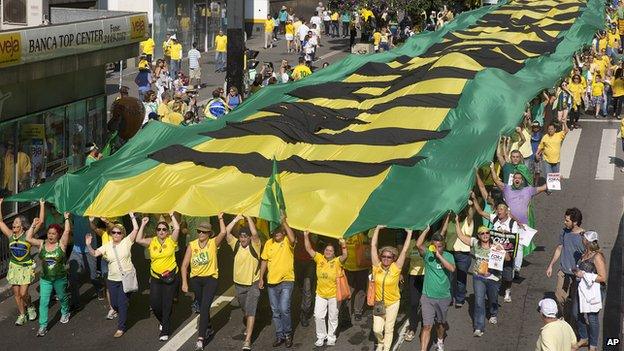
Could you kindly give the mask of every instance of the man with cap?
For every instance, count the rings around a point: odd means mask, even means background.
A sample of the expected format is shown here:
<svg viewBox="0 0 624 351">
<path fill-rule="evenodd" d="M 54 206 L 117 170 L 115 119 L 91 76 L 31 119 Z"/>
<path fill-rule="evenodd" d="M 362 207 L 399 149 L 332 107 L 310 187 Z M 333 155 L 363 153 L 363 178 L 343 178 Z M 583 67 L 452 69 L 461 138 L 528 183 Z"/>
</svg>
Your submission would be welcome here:
<svg viewBox="0 0 624 351">
<path fill-rule="evenodd" d="M 539 337 L 537 341 L 535 351 L 567 351 L 576 349 L 577 338 L 572 328 L 565 320 L 557 318 L 558 309 L 557 304 L 552 298 L 543 298 L 538 304 L 538 310 L 545 325 L 541 329 Z"/>
<path fill-rule="evenodd" d="M 171 64 L 169 72 L 171 77 L 176 77 L 177 73 L 181 71 L 181 63 L 183 52 L 182 44 L 178 41 L 175 34 L 171 36 L 172 43 L 170 46 Z"/>
<path fill-rule="evenodd" d="M 86 156 L 85 165 L 89 165 L 94 162 L 102 158 L 102 156 L 96 144 L 92 142 L 88 143 L 87 144 L 85 150 Z"/>
<path fill-rule="evenodd" d="M 429 246 L 424 244 L 426 234 L 430 231 L 428 227 L 426 230 L 422 231 L 417 240 L 415 245 L 423 258 L 425 274 L 421 299 L 422 323 L 422 329 L 420 341 L 421 351 L 428 350 L 431 334 L 434 324 L 436 325 L 437 339 L 436 346 L 438 350 L 444 350 L 444 336 L 447 324 L 447 312 L 452 300 L 451 293 L 451 275 L 456 269 L 455 263 L 453 255 L 445 250 L 446 245 L 445 238 L 439 233 L 435 233 L 431 236 L 431 240 Z"/>
<path fill-rule="evenodd" d="M 251 350 L 251 340 L 255 319 L 256 310 L 260 294 L 259 285 L 258 286 L 260 277 L 259 273 L 260 263 L 261 242 L 253 220 L 249 216 L 245 216 L 248 227 L 244 225 L 243 219 L 243 215 L 237 215 L 226 228 L 227 235 L 226 239 L 228 244 L 232 249 L 234 254 L 233 275 L 234 285 L 239 303 L 244 314 L 245 322 L 245 341 L 244 339 L 242 350 Z M 231 234 L 233 230 L 238 232 L 238 238 Z"/>
</svg>

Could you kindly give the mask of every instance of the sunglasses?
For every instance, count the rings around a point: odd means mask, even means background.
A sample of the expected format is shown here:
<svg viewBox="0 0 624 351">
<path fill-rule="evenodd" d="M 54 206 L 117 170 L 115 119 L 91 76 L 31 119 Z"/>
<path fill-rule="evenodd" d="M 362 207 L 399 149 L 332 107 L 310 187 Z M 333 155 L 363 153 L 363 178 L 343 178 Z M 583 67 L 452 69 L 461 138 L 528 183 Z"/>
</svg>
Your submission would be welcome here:
<svg viewBox="0 0 624 351">
<path fill-rule="evenodd" d="M 112 234 L 118 234 L 119 235 L 123 233 L 120 231 L 111 231 Z"/>
<path fill-rule="evenodd" d="M 394 257 L 395 256 L 382 255 L 381 258 L 384 259 L 393 259 Z"/>
<path fill-rule="evenodd" d="M 159 227 L 158 226 L 157 231 L 167 231 L 168 229 L 169 228 Z"/>
<path fill-rule="evenodd" d="M 213 232 L 211 231 L 207 231 L 199 230 L 198 228 L 197 233 L 202 234 L 208 234 Z"/>
<path fill-rule="evenodd" d="M 479 233 L 479 235 L 488 234 L 490 234 L 490 232 L 488 231 L 484 232 Z"/>
<path fill-rule="evenodd" d="M 20 228 L 23 226 L 19 225 L 13 225 L 13 226 L 11 227 L 15 229 L 16 228 Z"/>
</svg>

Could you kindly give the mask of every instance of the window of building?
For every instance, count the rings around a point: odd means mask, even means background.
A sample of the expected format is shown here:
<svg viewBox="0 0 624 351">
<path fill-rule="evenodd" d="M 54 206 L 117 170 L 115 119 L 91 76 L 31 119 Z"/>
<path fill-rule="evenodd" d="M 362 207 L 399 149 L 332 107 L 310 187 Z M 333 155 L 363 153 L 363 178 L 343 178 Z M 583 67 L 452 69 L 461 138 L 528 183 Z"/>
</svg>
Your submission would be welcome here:
<svg viewBox="0 0 624 351">
<path fill-rule="evenodd" d="M 17 175 L 18 185 L 18 191 L 23 191 L 31 188 L 35 185 L 44 181 L 45 177 L 45 149 L 46 131 L 42 114 L 34 114 L 18 120 L 18 141 L 17 146 L 18 150 L 18 154 L 15 165 L 15 171 Z M 18 211 L 31 206 L 29 203 L 19 203 Z"/>
<path fill-rule="evenodd" d="M 5 0 L 4 5 L 2 9 L 3 13 L 3 19 L 4 23 L 11 24 L 27 24 L 27 0 Z"/>
</svg>

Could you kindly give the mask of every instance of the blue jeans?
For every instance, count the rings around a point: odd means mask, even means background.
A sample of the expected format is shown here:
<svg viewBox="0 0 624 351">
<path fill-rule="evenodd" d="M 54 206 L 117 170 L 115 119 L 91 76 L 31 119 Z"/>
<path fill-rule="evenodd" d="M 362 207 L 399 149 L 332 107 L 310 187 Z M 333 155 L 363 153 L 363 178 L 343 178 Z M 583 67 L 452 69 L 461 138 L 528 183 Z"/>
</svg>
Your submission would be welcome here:
<svg viewBox="0 0 624 351">
<path fill-rule="evenodd" d="M 129 301 L 130 293 L 125 293 L 123 290 L 123 286 L 121 281 L 115 281 L 107 280 L 107 285 L 109 290 L 111 305 L 114 310 L 118 312 L 118 324 L 117 329 L 126 332 L 126 322 L 128 313 L 129 305 Z"/>
<path fill-rule="evenodd" d="M 466 292 L 466 288 L 468 273 L 471 263 L 471 259 L 470 252 L 464 252 L 455 251 L 453 254 L 455 260 L 456 268 L 455 277 L 454 294 L 455 304 L 460 303 L 461 304 L 465 302 Z"/>
<path fill-rule="evenodd" d="M 216 71 L 220 70 L 224 70 L 226 67 L 226 52 L 216 52 L 215 55 L 215 69 Z"/>
<path fill-rule="evenodd" d="M 548 173 L 559 173 L 559 163 L 550 163 L 544 160 L 542 163 L 543 163 L 543 166 L 544 172 L 543 176 L 546 177 Z"/>
<path fill-rule="evenodd" d="M 597 347 L 600 333 L 600 327 L 599 312 L 591 313 L 579 313 L 578 289 L 572 301 L 572 309 L 573 317 L 576 321 L 579 337 L 579 339 L 584 339 L 589 340 L 589 346 Z M 602 300 L 604 301 L 605 290 L 604 285 L 601 289 Z"/>
<path fill-rule="evenodd" d="M 170 75 L 172 77 L 175 79 L 177 77 L 176 73 L 181 70 L 181 60 L 171 60 Z"/>
<path fill-rule="evenodd" d="M 268 286 L 268 292 L 272 314 L 272 320 L 276 330 L 276 337 L 282 339 L 291 335 L 292 330 L 291 313 L 291 297 L 294 286 L 294 282 L 290 281 L 285 281 L 278 284 Z"/>
<path fill-rule="evenodd" d="M 475 304 L 473 318 L 473 323 L 474 329 L 483 331 L 485 327 L 486 307 L 485 299 L 487 294 L 490 316 L 497 316 L 498 310 L 498 293 L 500 285 L 500 281 L 496 281 L 480 277 L 476 275 L 473 275 L 473 285 L 475 296 Z"/>
</svg>

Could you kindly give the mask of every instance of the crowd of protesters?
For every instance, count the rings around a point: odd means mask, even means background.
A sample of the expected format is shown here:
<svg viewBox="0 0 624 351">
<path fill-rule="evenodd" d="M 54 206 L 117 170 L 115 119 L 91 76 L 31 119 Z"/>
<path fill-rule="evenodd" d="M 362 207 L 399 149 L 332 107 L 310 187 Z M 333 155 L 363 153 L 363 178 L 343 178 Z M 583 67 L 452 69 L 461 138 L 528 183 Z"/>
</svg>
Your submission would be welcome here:
<svg viewBox="0 0 624 351">
<path fill-rule="evenodd" d="M 50 204 L 40 203 L 39 216 L 30 223 L 23 215 L 14 219 L 10 229 L 0 218 L 0 231 L 9 238 L 11 257 L 7 278 L 13 289 L 18 315 L 15 325 L 21 326 L 38 318 L 37 337 L 47 335 L 49 302 L 54 293 L 61 305 L 61 323 L 69 323 L 71 314 L 80 309 L 79 276 L 87 271 L 101 301 L 106 298 L 110 308 L 105 318 L 118 320 L 113 337 L 124 336 L 131 293 L 138 291 L 137 274 L 149 276 L 149 307 L 159 322 L 158 339 L 166 342 L 173 333 L 171 314 L 178 291 L 194 292 L 193 310 L 200 314 L 196 350 L 203 349 L 214 333 L 209 314 L 219 278 L 217 253 L 224 239 L 232 251 L 233 282 L 245 319 L 243 350 L 251 350 L 259 297 L 267 290 L 275 333 L 274 346 L 293 347 L 293 313 L 300 313 L 300 323 L 306 327 L 312 317 L 316 327 L 315 347 L 335 345 L 338 325 L 361 322 L 370 307 L 376 350 L 390 351 L 403 293 L 409 295 L 409 325 L 403 336 L 408 343 L 417 337 L 420 323 L 420 348 L 427 351 L 431 342 L 442 351 L 449 322 L 447 315 L 450 305 L 460 310 L 466 302 L 468 275 L 472 275 L 475 305 L 472 315 L 474 337 L 483 337 L 487 324 L 496 325 L 506 310 L 498 302 L 499 291 L 505 303 L 512 303 L 512 285 L 521 283 L 519 277 L 525 253 L 530 254 L 532 245 L 519 245 L 521 233 L 535 226 L 532 197 L 550 191 L 544 181 L 547 174 L 558 173 L 562 143 L 569 131 L 580 126 L 580 111 L 620 119 L 624 83 L 619 30 L 624 27 L 624 5 L 609 12 L 607 29 L 597 35 L 593 45 L 576 56 L 572 72 L 556 88 L 540 93 L 527 107 L 521 122 L 512 136 L 501 138 L 491 164 L 476 169 L 474 191 L 466 194 L 467 206 L 458 213 L 450 213 L 414 236 L 412 230 L 389 229 L 382 225 L 340 240 L 291 229 L 284 214 L 280 227 L 271 231 L 264 220 L 241 215 L 231 216 L 227 226 L 224 213 L 217 215 L 218 230 L 213 230 L 211 219 L 185 216 L 176 213 L 108 218 L 86 218 L 57 213 Z M 536 350 L 599 348 L 599 316 L 605 291 L 607 262 L 600 248 L 598 232 L 581 228 L 584 219 L 580 209 L 572 207 L 563 211 L 563 228 L 545 275 L 556 275 L 555 300 L 546 297 L 539 302 L 538 309 L 544 324 L 537 342 Z M 194 45 L 189 52 L 190 78 L 180 71 L 181 47 L 173 34 L 163 45 L 165 56 L 152 64 L 153 41 L 144 45 L 137 84 L 146 110 L 145 123 L 153 118 L 176 125 L 189 125 L 207 118 L 216 119 L 243 104 L 243 94 L 235 89 L 215 89 L 204 109 L 199 109 L 192 93 L 201 83 L 200 56 Z M 288 62 L 283 61 L 278 72 L 270 64 L 263 65 L 250 88 L 300 79 L 312 73 L 308 63 L 315 55 L 305 49 L 322 31 L 328 36 L 352 35 L 352 28 L 368 33 L 379 50 L 388 50 L 394 43 L 393 17 L 384 12 L 371 30 L 366 28 L 375 15 L 367 8 L 357 13 L 329 11 L 320 2 L 316 13 L 309 22 L 297 19 L 285 8 L 267 20 L 265 46 L 269 49 L 279 34 L 284 34 L 290 50 L 304 53 L 290 74 Z M 35 281 L 34 257 L 30 254 L 31 246 L 37 247 L 42 264 L 38 310 L 29 296 L 29 285 Z M 131 251 L 134 243 L 145 247 L 150 271 L 136 272 Z M 429 16 L 426 29 L 436 30 L 454 16 L 446 8 Z M 217 71 L 224 69 L 223 49 L 227 40 L 221 31 L 216 40 Z M 302 294 L 302 306 L 293 309 L 291 296 L 296 289 Z M 95 276 L 98 258 L 105 285 Z M 492 255 L 500 254 L 500 266 L 492 264 Z M 85 157 L 93 157 L 94 146 Z M 126 224 L 133 226 L 127 235 Z"/>
</svg>

